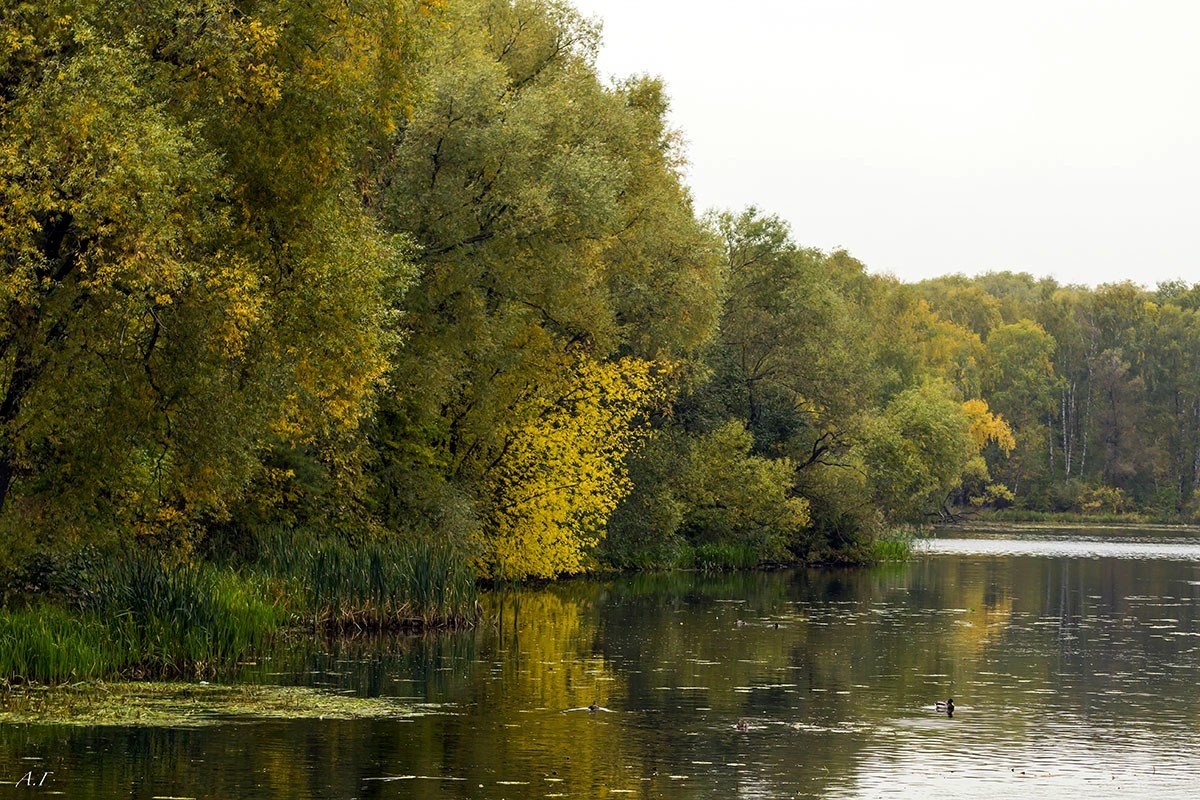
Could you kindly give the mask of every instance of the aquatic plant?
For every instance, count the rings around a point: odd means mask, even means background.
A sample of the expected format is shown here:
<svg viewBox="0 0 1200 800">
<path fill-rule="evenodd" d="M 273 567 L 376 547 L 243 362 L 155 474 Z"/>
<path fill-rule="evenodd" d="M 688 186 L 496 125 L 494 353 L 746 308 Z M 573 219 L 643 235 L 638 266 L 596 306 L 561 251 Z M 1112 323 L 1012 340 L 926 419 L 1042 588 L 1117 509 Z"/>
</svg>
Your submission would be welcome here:
<svg viewBox="0 0 1200 800">
<path fill-rule="evenodd" d="M 711 542 L 694 546 L 684 551 L 681 556 L 681 566 L 708 571 L 725 571 L 743 569 L 752 569 L 764 562 L 760 549 L 749 543 L 725 542 Z"/>
<path fill-rule="evenodd" d="M 475 576 L 467 558 L 447 544 L 386 539 L 357 544 L 338 538 L 321 539 L 304 533 L 291 536 L 281 533 L 263 541 L 258 560 L 240 566 L 170 562 L 150 552 L 133 549 L 98 557 L 84 569 L 76 570 L 51 592 L 40 592 L 29 606 L 0 609 L 0 681 L 55 683 L 105 677 L 203 677 L 228 672 L 253 653 L 263 651 L 284 626 L 310 624 L 336 631 L 423 628 L 474 623 L 479 614 Z"/>
<path fill-rule="evenodd" d="M 387 697 L 366 698 L 333 693 L 309 687 L 261 685 L 210 685 L 203 683 L 100 682 L 89 681 L 58 687 L 24 686 L 0 695 L 0 723 L 27 722 L 73 726 L 122 725 L 185 727 L 201 727 L 239 719 L 361 719 L 391 717 L 413 717 L 427 712 L 427 707 L 415 707 Z"/>
<path fill-rule="evenodd" d="M 273 632 L 287 620 L 282 602 L 272 596 L 269 582 L 261 576 L 249 576 L 209 565 L 167 565 L 150 554 L 134 553 L 106 560 L 94 576 L 92 589 L 82 599 L 82 611 L 105 619 L 112 635 L 134 671 L 150 675 L 208 674 L 233 665 L 246 654 L 262 648 Z"/>
<path fill-rule="evenodd" d="M 893 561 L 904 561 L 912 555 L 912 533 L 906 530 L 897 530 L 874 538 L 867 546 L 867 556 L 865 560 L 870 563 Z"/>
<path fill-rule="evenodd" d="M 256 567 L 266 576 L 281 579 L 292 589 L 287 594 L 289 611 L 328 627 L 362 629 L 451 626 L 471 623 L 478 617 L 478 594 L 475 575 L 467 559 L 453 546 L 434 542 L 384 539 L 355 544 L 340 538 L 319 539 L 311 535 L 276 533 L 260 542 L 261 557 Z"/>
<path fill-rule="evenodd" d="M 18 610 L 0 609 L 0 679 L 5 683 L 37 681 L 51 683 L 100 677 L 120 671 L 124 665 L 124 659 L 114 641 L 111 629 L 95 616 L 77 614 L 57 605 L 41 604 Z"/>
</svg>

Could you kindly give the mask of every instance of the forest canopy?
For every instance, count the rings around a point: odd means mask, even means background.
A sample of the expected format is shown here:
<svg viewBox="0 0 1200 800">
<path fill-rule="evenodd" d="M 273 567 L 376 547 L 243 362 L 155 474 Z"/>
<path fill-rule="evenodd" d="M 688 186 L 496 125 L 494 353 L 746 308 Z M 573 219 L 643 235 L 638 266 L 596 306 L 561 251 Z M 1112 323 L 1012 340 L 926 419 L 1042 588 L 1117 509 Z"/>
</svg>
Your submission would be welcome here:
<svg viewBox="0 0 1200 800">
<path fill-rule="evenodd" d="M 87 547 L 137 547 L 184 559 L 246 554 L 283 530 L 351 541 L 447 541 L 485 577 L 549 577 L 598 567 L 858 558 L 885 529 L 996 507 L 1195 519 L 1200 511 L 1200 285 L 1071 287 L 1013 272 L 905 283 L 870 272 L 849 254 L 802 247 L 785 221 L 757 209 L 698 214 L 683 179 L 682 136 L 667 123 L 668 96 L 654 77 L 604 81 L 596 70 L 599 24 L 552 0 L 147 0 L 32 0 L 4 4 L 0 17 L 0 523 L 10 562 Z"/>
</svg>

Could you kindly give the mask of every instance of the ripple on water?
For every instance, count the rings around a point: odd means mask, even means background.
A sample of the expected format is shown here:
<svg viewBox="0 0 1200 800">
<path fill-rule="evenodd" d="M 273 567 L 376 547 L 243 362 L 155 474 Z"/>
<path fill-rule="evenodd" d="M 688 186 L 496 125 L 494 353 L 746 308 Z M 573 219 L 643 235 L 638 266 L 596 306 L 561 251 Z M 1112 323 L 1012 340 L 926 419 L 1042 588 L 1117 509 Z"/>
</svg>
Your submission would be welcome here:
<svg viewBox="0 0 1200 800">
<path fill-rule="evenodd" d="M 875 570 L 669 577 L 651 592 L 644 577 L 581 581 L 528 593 L 518 628 L 487 626 L 458 635 L 414 638 L 373 658 L 360 658 L 347 646 L 313 674 L 313 661 L 261 680 L 319 682 L 413 706 L 422 700 L 439 704 L 402 726 L 395 719 L 269 721 L 182 732 L 119 728 L 42 732 L 0 725 L 0 752 L 9 762 L 54 769 L 67 797 L 127 797 L 142 785 L 183 797 L 287 795 L 295 786 L 322 787 L 321 796 L 532 798 L 613 796 L 774 798 L 927 797 L 1009 798 L 1105 797 L 1192 798 L 1200 779 L 1192 755 L 1200 751 L 1200 597 L 1200 552 L 1192 542 L 1123 539 L 1112 544 L 1139 548 L 1121 553 L 1107 542 L 987 543 L 956 554 L 944 539 L 925 557 Z M 959 706 L 952 720 L 931 705 L 949 695 Z M 593 698 L 620 713 L 586 714 Z"/>
</svg>

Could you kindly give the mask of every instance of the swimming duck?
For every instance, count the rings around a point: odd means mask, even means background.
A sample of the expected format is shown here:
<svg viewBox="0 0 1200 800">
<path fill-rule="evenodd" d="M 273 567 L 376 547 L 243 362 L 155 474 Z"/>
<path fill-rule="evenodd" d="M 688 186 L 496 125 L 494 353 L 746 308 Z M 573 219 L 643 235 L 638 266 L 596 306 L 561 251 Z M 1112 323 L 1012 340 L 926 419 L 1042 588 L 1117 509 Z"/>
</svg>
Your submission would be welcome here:
<svg viewBox="0 0 1200 800">
<path fill-rule="evenodd" d="M 940 713 L 946 713 L 948 717 L 952 718 L 955 708 L 955 706 L 952 698 L 949 698 L 945 701 L 936 701 L 936 710 Z"/>
<path fill-rule="evenodd" d="M 749 722 L 745 719 L 741 719 L 736 723 L 735 728 L 736 730 L 744 732 L 749 730 Z"/>
<path fill-rule="evenodd" d="M 587 706 L 588 711 L 594 713 L 600 710 L 601 707 L 598 705 L 598 701 L 594 700 L 592 703 Z"/>
</svg>

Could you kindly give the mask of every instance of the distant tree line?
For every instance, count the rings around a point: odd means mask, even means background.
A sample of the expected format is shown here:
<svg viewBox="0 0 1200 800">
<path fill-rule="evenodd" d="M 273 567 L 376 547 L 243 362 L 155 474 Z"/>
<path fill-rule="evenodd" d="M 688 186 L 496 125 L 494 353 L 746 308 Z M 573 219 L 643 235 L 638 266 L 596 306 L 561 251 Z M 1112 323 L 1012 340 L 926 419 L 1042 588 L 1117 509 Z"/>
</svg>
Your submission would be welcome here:
<svg viewBox="0 0 1200 800">
<path fill-rule="evenodd" d="M 969 278 L 958 275 L 924 281 L 915 287 L 939 315 L 969 329 L 982 342 L 980 390 L 1012 426 L 1017 444 L 1009 459 L 993 461 L 993 469 L 1023 507 L 1049 511 L 1117 513 L 1134 512 L 1194 522 L 1200 514 L 1200 284 L 1167 281 L 1151 291 L 1129 282 L 1095 287 L 1064 286 L 1051 279 L 1004 272 Z"/>
</svg>

